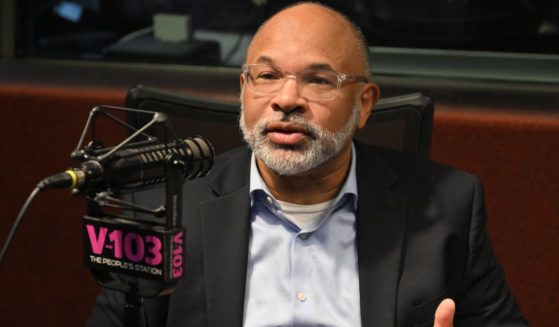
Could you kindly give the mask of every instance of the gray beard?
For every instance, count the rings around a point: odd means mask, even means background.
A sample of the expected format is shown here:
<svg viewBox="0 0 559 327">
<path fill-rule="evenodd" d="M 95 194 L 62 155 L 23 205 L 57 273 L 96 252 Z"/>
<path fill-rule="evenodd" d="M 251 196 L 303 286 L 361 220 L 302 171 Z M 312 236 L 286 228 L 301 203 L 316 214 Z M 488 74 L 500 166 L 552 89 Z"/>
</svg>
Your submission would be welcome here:
<svg viewBox="0 0 559 327">
<path fill-rule="evenodd" d="M 298 113 L 289 113 L 279 112 L 275 116 L 260 120 L 254 128 L 248 128 L 245 123 L 243 106 L 241 103 L 241 112 L 239 123 L 245 142 L 249 145 L 256 157 L 263 161 L 266 166 L 280 175 L 287 176 L 291 176 L 301 174 L 307 172 L 332 158 L 340 152 L 348 140 L 352 137 L 354 129 L 358 122 L 359 118 L 359 107 L 357 102 L 351 116 L 343 127 L 338 132 L 332 132 L 322 127 L 307 121 Z M 276 144 L 268 140 L 265 132 L 267 124 L 274 121 L 291 122 L 303 127 L 307 132 L 308 140 L 300 144 L 290 145 Z"/>
</svg>

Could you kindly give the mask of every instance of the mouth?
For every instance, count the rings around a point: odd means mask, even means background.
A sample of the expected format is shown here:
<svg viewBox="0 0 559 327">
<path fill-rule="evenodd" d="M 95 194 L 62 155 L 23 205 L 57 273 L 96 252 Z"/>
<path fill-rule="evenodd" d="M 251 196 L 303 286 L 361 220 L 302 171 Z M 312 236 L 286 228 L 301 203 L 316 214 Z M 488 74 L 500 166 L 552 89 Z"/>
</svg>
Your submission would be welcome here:
<svg viewBox="0 0 559 327">
<path fill-rule="evenodd" d="M 272 122 L 267 125 L 264 131 L 265 134 L 269 140 L 276 144 L 289 145 L 294 145 L 304 141 L 308 137 L 312 137 L 311 133 L 306 129 L 302 126 L 296 124 L 283 122 Z"/>
</svg>

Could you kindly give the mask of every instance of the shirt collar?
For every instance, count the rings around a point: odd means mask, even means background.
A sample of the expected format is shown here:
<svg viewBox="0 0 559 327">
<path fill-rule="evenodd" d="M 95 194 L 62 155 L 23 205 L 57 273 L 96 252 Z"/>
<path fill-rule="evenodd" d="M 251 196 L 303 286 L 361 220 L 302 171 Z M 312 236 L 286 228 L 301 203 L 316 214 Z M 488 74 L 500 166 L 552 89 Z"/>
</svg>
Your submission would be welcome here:
<svg viewBox="0 0 559 327">
<path fill-rule="evenodd" d="M 345 199 L 352 196 L 354 211 L 357 207 L 357 199 L 358 195 L 357 190 L 356 167 L 356 153 L 354 145 L 352 143 L 351 160 L 350 171 L 338 195 L 333 203 L 337 206 L 341 199 Z M 273 198 L 273 196 L 262 178 L 257 167 L 254 153 L 252 153 L 250 171 L 250 195 L 251 207 L 252 207 L 256 198 L 255 196 L 257 192 L 263 192 Z"/>
</svg>

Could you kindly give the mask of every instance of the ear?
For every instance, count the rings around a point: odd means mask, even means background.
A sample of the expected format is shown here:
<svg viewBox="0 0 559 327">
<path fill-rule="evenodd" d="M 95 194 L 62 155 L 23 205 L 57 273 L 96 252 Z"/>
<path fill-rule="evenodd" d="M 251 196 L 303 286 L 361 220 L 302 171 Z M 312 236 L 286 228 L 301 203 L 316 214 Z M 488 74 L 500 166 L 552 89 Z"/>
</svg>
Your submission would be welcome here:
<svg viewBox="0 0 559 327">
<path fill-rule="evenodd" d="M 245 81 L 245 74 L 242 72 L 240 75 L 240 90 L 242 90 L 245 84 L 244 85 Z"/>
<path fill-rule="evenodd" d="M 367 83 L 364 87 L 361 93 L 359 98 L 360 108 L 360 115 L 358 123 L 356 128 L 360 129 L 364 127 L 372 111 L 374 106 L 378 100 L 380 96 L 380 90 L 377 84 L 373 83 Z"/>
</svg>

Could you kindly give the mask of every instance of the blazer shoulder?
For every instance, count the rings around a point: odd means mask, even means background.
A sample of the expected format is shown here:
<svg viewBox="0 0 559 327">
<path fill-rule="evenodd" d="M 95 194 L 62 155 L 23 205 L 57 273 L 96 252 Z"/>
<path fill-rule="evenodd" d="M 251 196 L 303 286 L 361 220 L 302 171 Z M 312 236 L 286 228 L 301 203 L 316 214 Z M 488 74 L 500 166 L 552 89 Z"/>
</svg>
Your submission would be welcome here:
<svg viewBox="0 0 559 327">
<path fill-rule="evenodd" d="M 190 180 L 185 183 L 185 192 L 197 197 L 207 194 L 209 192 L 215 195 L 229 192 L 240 187 L 248 182 L 250 171 L 250 163 L 251 153 L 248 147 L 244 146 L 223 153 L 215 157 L 213 165 L 209 173 L 203 177 Z"/>
<path fill-rule="evenodd" d="M 357 153 L 358 179 L 404 189 L 413 194 L 420 194 L 455 200 L 460 198 L 465 199 L 482 190 L 482 186 L 478 177 L 470 173 L 436 161 L 410 156 L 398 151 L 376 147 L 359 145 Z"/>
</svg>

